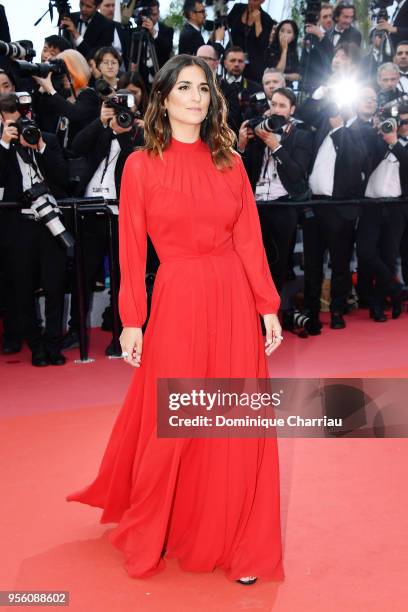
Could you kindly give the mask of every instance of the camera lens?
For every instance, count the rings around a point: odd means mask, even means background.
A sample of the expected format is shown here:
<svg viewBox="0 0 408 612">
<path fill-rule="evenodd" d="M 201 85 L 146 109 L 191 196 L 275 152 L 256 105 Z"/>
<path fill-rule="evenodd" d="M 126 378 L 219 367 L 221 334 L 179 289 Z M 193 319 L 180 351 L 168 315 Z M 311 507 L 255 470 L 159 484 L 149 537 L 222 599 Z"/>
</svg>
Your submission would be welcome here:
<svg viewBox="0 0 408 612">
<path fill-rule="evenodd" d="M 28 144 L 34 145 L 38 144 L 39 141 L 41 136 L 41 132 L 40 131 L 37 127 L 33 126 L 29 126 L 24 128 L 23 129 L 21 133 L 21 134 Z"/>
<path fill-rule="evenodd" d="M 117 122 L 119 126 L 123 128 L 127 128 L 131 126 L 132 124 L 132 120 L 133 118 L 131 114 L 125 111 L 120 111 L 116 116 Z"/>
</svg>

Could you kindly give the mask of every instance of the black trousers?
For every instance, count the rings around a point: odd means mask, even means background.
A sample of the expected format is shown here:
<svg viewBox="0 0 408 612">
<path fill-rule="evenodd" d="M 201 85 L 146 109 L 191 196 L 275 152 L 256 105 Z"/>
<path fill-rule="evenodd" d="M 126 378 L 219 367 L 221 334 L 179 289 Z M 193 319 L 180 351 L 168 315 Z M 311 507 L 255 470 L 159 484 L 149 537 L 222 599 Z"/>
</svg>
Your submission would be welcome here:
<svg viewBox="0 0 408 612">
<path fill-rule="evenodd" d="M 346 306 L 351 287 L 350 261 L 355 229 L 355 220 L 346 218 L 340 213 L 340 206 L 329 205 L 311 206 L 313 216 L 305 215 L 302 222 L 304 254 L 304 307 L 314 316 L 318 316 L 320 309 L 320 301 L 323 272 L 324 254 L 327 247 L 330 257 L 332 270 L 331 283 L 331 303 L 330 308 L 331 312 L 343 312 Z"/>
<path fill-rule="evenodd" d="M 268 262 L 275 285 L 279 293 L 280 293 L 284 284 L 287 272 L 290 257 L 292 250 L 293 238 L 296 228 L 298 219 L 296 210 L 294 206 L 286 205 L 282 205 L 264 204 L 258 203 L 258 210 L 260 221 L 263 241 Z"/>
<path fill-rule="evenodd" d="M 84 299 L 86 316 L 88 315 L 92 296 L 94 283 L 97 277 L 103 257 L 109 253 L 108 245 L 107 222 L 104 214 L 86 214 L 81 221 L 81 234 L 84 268 Z M 77 285 L 74 279 L 72 290 L 70 316 L 69 326 L 71 330 L 78 332 L 79 328 L 78 294 Z M 156 273 L 159 263 L 157 256 L 149 239 L 148 243 L 146 269 L 146 273 Z M 120 277 L 119 264 L 118 240 L 114 240 L 115 260 L 118 278 Z"/>
<path fill-rule="evenodd" d="M 401 236 L 401 212 L 398 204 L 365 205 L 359 219 L 357 233 L 357 252 L 359 271 L 361 266 L 369 278 L 369 293 L 368 297 L 370 306 L 383 306 L 385 297 L 393 292 L 395 285 L 395 278 L 396 264 Z"/>
<path fill-rule="evenodd" d="M 399 251 L 401 259 L 401 264 L 402 276 L 404 284 L 408 286 L 408 204 L 400 204 L 399 209 L 400 221 L 399 230 L 402 234 L 399 247 Z"/>
<path fill-rule="evenodd" d="M 43 223 L 27 218 L 22 213 L 16 213 L 11 225 L 12 239 L 8 244 L 6 250 L 6 269 L 7 279 L 6 284 L 9 290 L 6 305 L 5 334 L 8 338 L 25 338 L 33 351 L 43 346 L 53 352 L 58 351 L 62 335 L 62 322 L 64 302 L 66 263 L 66 251 Z M 37 323 L 34 306 L 34 291 L 38 286 L 38 277 L 45 294 L 45 325 L 43 334 Z"/>
</svg>

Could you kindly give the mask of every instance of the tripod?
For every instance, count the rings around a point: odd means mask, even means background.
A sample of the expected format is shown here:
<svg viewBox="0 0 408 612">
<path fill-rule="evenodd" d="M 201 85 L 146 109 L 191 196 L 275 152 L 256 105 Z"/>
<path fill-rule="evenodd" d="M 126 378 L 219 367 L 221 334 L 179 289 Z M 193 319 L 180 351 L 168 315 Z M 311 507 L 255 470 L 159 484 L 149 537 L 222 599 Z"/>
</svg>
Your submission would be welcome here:
<svg viewBox="0 0 408 612">
<path fill-rule="evenodd" d="M 144 78 L 147 87 L 149 87 L 147 59 L 150 58 L 152 63 L 153 70 L 153 74 L 157 73 L 159 69 L 159 65 L 154 42 L 149 32 L 144 27 L 137 27 L 131 30 L 131 44 L 129 56 L 129 66 L 133 61 L 134 55 L 136 47 L 136 62 L 137 69 Z"/>
</svg>

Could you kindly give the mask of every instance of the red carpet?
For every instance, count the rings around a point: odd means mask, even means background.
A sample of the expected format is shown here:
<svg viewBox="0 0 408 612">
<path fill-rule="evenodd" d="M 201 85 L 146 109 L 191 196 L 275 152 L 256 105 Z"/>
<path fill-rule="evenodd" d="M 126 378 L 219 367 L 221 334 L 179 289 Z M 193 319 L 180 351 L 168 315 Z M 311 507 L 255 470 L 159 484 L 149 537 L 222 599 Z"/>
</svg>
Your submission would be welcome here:
<svg viewBox="0 0 408 612">
<path fill-rule="evenodd" d="M 67 353 L 71 361 L 65 367 L 37 369 L 30 366 L 28 352 L 0 360 L 1 393 L 0 444 L 1 499 L 0 514 L 2 553 L 0 590 L 70 590 L 70 610 L 173 612 L 260 610 L 291 612 L 364 612 L 405 611 L 408 594 L 408 533 L 406 472 L 408 448 L 406 439 L 351 440 L 279 439 L 280 453 L 285 582 L 278 585 L 266 582 L 247 587 L 227 582 L 222 572 L 191 574 L 180 571 L 176 561 L 168 561 L 166 571 L 148 580 L 130 580 L 122 566 L 121 554 L 110 546 L 106 536 L 111 527 L 97 523 L 101 510 L 65 502 L 65 495 L 94 477 L 109 433 L 132 372 L 120 361 L 105 359 L 102 348 L 109 342 L 109 335 L 93 331 L 91 356 L 97 357 L 95 363 L 75 365 L 76 350 Z M 283 346 L 270 361 L 271 376 L 408 376 L 408 356 L 405 352 L 408 316 L 380 325 L 366 319 L 366 313 L 352 313 L 345 330 L 333 331 L 324 326 L 322 336 L 301 340 L 286 332 Z"/>
</svg>

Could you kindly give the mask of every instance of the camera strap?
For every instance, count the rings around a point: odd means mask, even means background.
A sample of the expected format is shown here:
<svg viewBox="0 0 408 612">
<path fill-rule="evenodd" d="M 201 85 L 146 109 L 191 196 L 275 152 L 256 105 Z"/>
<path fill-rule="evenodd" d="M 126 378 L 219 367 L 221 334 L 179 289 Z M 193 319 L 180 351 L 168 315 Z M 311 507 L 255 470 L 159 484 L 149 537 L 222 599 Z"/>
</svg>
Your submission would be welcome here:
<svg viewBox="0 0 408 612">
<path fill-rule="evenodd" d="M 30 169 L 30 177 L 32 185 L 33 183 L 33 178 L 36 178 L 40 181 L 44 180 L 34 159 L 34 154 L 31 149 L 27 149 L 19 144 L 16 144 L 16 153 L 21 157 L 22 161 L 28 165 Z M 35 170 L 34 171 L 34 177 L 31 174 L 31 169 Z"/>
<path fill-rule="evenodd" d="M 105 162 L 100 181 L 101 186 L 102 185 L 108 168 L 118 157 L 120 152 L 120 147 L 117 151 L 115 155 L 110 159 L 109 159 L 111 154 L 112 148 L 112 143 L 114 139 L 112 139 L 107 156 L 105 158 Z"/>
</svg>

